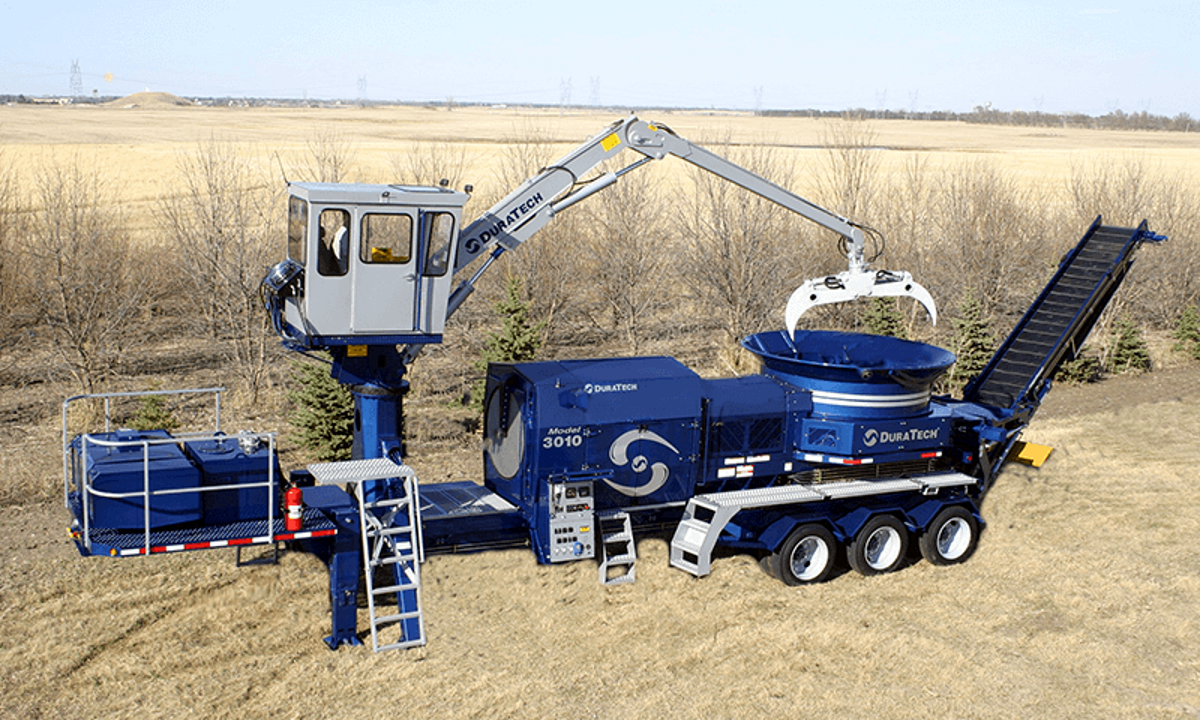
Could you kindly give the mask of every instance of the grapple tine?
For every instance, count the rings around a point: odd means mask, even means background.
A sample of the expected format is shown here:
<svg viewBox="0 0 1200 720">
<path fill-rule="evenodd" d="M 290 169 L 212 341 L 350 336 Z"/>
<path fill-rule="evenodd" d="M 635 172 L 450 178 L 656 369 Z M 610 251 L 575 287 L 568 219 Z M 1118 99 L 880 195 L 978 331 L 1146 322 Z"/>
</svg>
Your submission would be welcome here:
<svg viewBox="0 0 1200 720">
<path fill-rule="evenodd" d="M 936 305 L 930 293 L 906 272 L 873 271 L 855 272 L 848 271 L 836 275 L 808 280 L 791 295 L 785 309 L 785 320 L 789 335 L 793 337 L 800 317 L 812 307 L 848 301 L 864 297 L 911 297 L 925 308 L 933 324 L 937 321 Z"/>
</svg>

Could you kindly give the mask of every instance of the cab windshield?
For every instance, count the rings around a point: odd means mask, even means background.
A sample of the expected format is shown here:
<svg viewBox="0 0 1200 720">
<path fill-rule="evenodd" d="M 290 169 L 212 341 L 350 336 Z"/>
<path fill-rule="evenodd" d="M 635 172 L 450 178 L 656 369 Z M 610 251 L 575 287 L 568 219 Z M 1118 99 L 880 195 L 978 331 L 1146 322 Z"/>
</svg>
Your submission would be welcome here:
<svg viewBox="0 0 1200 720">
<path fill-rule="evenodd" d="M 287 247 L 288 257 L 302 265 L 306 264 L 308 204 L 305 200 L 294 196 L 289 198 L 287 234 Z"/>
</svg>

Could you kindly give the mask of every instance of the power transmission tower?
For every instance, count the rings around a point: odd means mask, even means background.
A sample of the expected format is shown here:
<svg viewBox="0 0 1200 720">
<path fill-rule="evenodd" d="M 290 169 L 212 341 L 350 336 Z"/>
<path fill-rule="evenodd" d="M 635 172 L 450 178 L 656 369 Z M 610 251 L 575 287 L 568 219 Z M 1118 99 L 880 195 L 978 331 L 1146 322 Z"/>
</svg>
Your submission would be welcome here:
<svg viewBox="0 0 1200 720">
<path fill-rule="evenodd" d="M 72 60 L 70 79 L 70 93 L 72 97 L 77 99 L 81 98 L 83 92 L 82 87 L 82 77 L 79 59 Z"/>
<path fill-rule="evenodd" d="M 360 104 L 366 100 L 367 94 L 367 75 L 360 75 L 358 78 L 358 97 Z"/>
<path fill-rule="evenodd" d="M 564 112 L 566 107 L 571 104 L 572 84 L 572 78 L 564 78 L 560 80 L 560 115 Z"/>
<path fill-rule="evenodd" d="M 600 78 L 595 76 L 590 78 L 591 93 L 590 91 L 589 104 L 593 106 L 600 106 Z"/>
</svg>

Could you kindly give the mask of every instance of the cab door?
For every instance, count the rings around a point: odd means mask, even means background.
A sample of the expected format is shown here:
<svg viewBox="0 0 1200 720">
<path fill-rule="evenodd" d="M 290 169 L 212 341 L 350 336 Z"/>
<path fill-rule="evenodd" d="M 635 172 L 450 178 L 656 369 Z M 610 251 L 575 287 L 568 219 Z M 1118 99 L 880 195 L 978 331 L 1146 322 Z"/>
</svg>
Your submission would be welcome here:
<svg viewBox="0 0 1200 720">
<path fill-rule="evenodd" d="M 419 279 L 416 240 L 417 218 L 414 211 L 391 209 L 359 208 L 356 228 L 358 241 L 353 273 L 350 330 L 354 333 L 378 333 L 384 335 L 409 334 L 417 329 Z"/>
</svg>

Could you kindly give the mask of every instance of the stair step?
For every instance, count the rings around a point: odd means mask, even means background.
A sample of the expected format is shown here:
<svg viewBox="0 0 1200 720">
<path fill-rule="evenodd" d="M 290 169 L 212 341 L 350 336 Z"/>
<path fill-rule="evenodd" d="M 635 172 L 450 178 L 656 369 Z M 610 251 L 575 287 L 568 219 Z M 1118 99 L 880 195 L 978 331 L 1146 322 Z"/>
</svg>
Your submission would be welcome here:
<svg viewBox="0 0 1200 720">
<path fill-rule="evenodd" d="M 421 614 L 420 610 L 394 614 L 383 616 L 376 616 L 375 621 L 376 626 L 381 625 L 419 618 Z"/>
<path fill-rule="evenodd" d="M 627 584 L 635 583 L 635 576 L 632 571 L 621 575 L 605 579 L 603 584 L 607 586 Z"/>
<path fill-rule="evenodd" d="M 672 557 L 670 563 L 672 566 L 690 573 L 698 577 L 702 575 L 698 565 L 697 564 L 686 560 L 680 557 Z"/>
<path fill-rule="evenodd" d="M 364 503 L 364 508 L 369 509 L 390 508 L 403 506 L 409 504 L 409 498 L 405 497 L 406 498 L 387 499 Z"/>
<path fill-rule="evenodd" d="M 412 529 L 407 526 L 401 527 L 373 528 L 367 531 L 368 538 L 387 537 L 402 534 L 411 533 Z"/>
<path fill-rule="evenodd" d="M 709 531 L 710 524 L 692 520 L 686 520 L 681 522 L 672 541 L 672 546 L 697 555 L 702 551 L 704 540 Z"/>
<path fill-rule="evenodd" d="M 632 565 L 636 560 L 636 554 L 632 553 L 628 553 L 620 555 L 613 556 L 605 558 L 605 564 L 609 566 L 618 565 Z"/>
<path fill-rule="evenodd" d="M 410 562 L 416 560 L 415 554 L 401 554 L 383 557 L 369 561 L 372 567 L 377 567 L 390 565 L 402 562 Z M 411 549 L 411 545 L 406 543 L 400 550 L 407 550 Z"/>
</svg>

